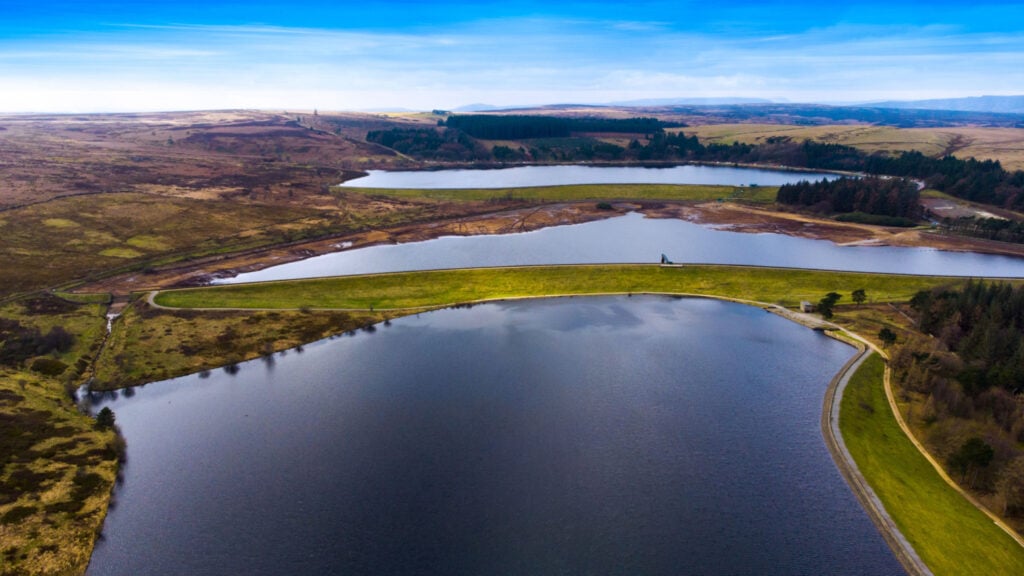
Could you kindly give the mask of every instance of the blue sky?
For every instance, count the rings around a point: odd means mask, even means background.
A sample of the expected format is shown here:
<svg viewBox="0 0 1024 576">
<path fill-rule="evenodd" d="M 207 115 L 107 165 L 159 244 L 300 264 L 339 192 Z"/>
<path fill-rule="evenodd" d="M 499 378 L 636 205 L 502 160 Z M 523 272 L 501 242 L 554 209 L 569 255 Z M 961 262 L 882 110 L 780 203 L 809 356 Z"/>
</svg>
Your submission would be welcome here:
<svg viewBox="0 0 1024 576">
<path fill-rule="evenodd" d="M 637 2 L 290 2 L 259 0 L 228 2 L 0 1 L 0 111 L 122 111 L 245 108 L 348 110 L 401 107 L 417 109 L 448 108 L 475 102 L 510 105 L 684 97 L 751 97 L 793 101 L 840 102 L 1024 93 L 1024 3 L 908 2 L 730 2 L 718 7 L 707 1 Z"/>
</svg>

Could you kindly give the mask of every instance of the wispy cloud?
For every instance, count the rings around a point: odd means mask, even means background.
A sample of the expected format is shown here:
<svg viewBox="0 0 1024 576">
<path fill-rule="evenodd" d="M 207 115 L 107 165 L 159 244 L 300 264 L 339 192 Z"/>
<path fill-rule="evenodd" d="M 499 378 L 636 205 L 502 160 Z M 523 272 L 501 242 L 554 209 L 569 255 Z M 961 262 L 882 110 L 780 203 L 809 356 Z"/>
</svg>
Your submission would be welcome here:
<svg viewBox="0 0 1024 576">
<path fill-rule="evenodd" d="M 711 21 L 693 5 L 679 11 L 679 19 L 632 20 L 605 16 L 529 15 L 513 18 L 482 17 L 393 30 L 299 25 L 149 22 L 106 25 L 83 31 L 0 39 L 0 86 L 18 86 L 18 90 L 0 90 L 0 110 L 38 109 L 42 102 L 74 101 L 79 108 L 228 107 L 274 107 L 365 108 L 373 106 L 450 107 L 472 101 L 513 104 L 565 101 L 588 102 L 668 96 L 738 96 L 817 100 L 871 99 L 1024 92 L 1024 33 L 1016 30 L 977 30 L 958 22 L 929 23 L 824 21 L 797 30 L 774 25 L 765 33 L 749 22 Z M 76 99 L 65 98 L 69 85 L 76 86 Z M 688 17 L 705 24 L 688 26 Z"/>
</svg>

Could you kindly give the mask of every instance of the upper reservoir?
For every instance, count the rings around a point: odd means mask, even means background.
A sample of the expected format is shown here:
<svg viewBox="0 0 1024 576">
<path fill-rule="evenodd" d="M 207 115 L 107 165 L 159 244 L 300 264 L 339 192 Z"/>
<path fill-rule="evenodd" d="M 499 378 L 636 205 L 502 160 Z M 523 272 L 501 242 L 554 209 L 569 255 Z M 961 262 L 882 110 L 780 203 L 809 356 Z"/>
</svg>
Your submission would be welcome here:
<svg viewBox="0 0 1024 576">
<path fill-rule="evenodd" d="M 215 281 L 222 284 L 326 276 L 445 268 L 524 265 L 596 263 L 655 263 L 663 253 L 675 262 L 734 264 L 855 271 L 978 277 L 1024 277 L 1024 259 L 994 255 L 942 251 L 933 249 L 873 246 L 841 246 L 826 240 L 815 240 L 771 233 L 753 234 L 712 228 L 676 219 L 647 219 L 636 212 L 625 216 L 581 224 L 546 228 L 525 233 L 499 235 L 444 237 L 416 243 L 376 246 L 328 254 Z"/>
<path fill-rule="evenodd" d="M 899 574 L 902 570 L 837 471 L 821 438 L 820 417 L 826 383 L 853 353 L 852 348 L 756 308 L 712 300 L 634 296 L 561 299 L 483 305 L 400 318 L 385 326 L 222 370 L 151 384 L 99 404 L 113 408 L 127 440 L 128 461 L 88 573 L 93 575 L 434 574 L 440 575 L 525 574 L 675 575 L 680 574 Z"/>
<path fill-rule="evenodd" d="M 497 169 L 451 169 L 431 171 L 368 171 L 370 175 L 345 182 L 341 186 L 389 189 L 463 189 L 523 187 L 586 184 L 687 184 L 741 186 L 755 185 L 764 186 L 778 186 L 803 180 L 835 179 L 836 174 L 705 165 L 685 165 L 670 167 L 605 167 L 570 165 L 553 166 L 526 166 Z"/>
</svg>

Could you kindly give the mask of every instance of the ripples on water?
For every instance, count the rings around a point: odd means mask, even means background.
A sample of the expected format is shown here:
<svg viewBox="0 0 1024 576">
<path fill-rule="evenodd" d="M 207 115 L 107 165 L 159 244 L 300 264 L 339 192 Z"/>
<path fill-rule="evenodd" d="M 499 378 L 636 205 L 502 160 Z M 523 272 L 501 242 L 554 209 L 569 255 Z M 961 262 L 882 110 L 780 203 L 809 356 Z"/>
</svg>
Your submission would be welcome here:
<svg viewBox="0 0 1024 576">
<path fill-rule="evenodd" d="M 516 265 L 597 263 L 656 263 L 664 253 L 674 262 L 736 264 L 874 272 L 938 275 L 1024 277 L 1024 259 L 984 254 L 940 251 L 935 249 L 874 246 L 840 246 L 825 240 L 814 240 L 777 234 L 753 234 L 719 230 L 677 219 L 647 219 L 636 212 L 624 216 L 582 224 L 546 228 L 526 233 L 500 235 L 447 237 L 415 243 L 376 246 L 328 254 L 219 280 L 215 283 L 234 283 L 325 276 L 447 268 Z"/>
<path fill-rule="evenodd" d="M 765 186 L 777 186 L 802 180 L 835 179 L 835 174 L 719 166 L 695 165 L 649 168 L 633 166 L 623 167 L 564 165 L 560 166 L 527 166 L 499 169 L 451 169 L 432 171 L 370 171 L 368 176 L 344 182 L 341 186 L 352 187 L 407 189 L 454 189 L 495 188 L 589 184 L 684 184 L 742 186 L 754 185 Z"/>
<path fill-rule="evenodd" d="M 223 371 L 147 385 L 128 398 L 108 400 L 129 441 L 126 474 L 90 567 L 89 574 L 582 574 L 896 574 L 901 570 L 839 475 L 821 439 L 819 420 L 825 384 L 853 352 L 849 347 L 756 308 L 704 299 L 597 297 L 483 305 L 399 319 L 373 333 L 321 342 L 267 361 L 248 361 L 234 376 Z"/>
</svg>

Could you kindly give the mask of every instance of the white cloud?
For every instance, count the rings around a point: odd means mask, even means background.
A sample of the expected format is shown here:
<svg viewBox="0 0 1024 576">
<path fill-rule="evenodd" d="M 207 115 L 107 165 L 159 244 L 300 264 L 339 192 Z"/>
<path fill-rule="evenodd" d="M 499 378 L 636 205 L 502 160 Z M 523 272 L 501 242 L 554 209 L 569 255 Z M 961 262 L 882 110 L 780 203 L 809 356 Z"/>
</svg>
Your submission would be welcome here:
<svg viewBox="0 0 1024 576">
<path fill-rule="evenodd" d="M 422 33 L 378 33 L 267 26 L 120 26 L 102 33 L 49 39 L 0 42 L 0 110 L 136 110 L 243 107 L 299 108 L 450 107 L 477 100 L 501 105 L 561 102 L 588 102 L 678 96 L 734 96 L 784 98 L 796 101 L 940 97 L 1024 92 L 1024 34 L 959 34 L 951 27 L 835 26 L 796 34 L 731 37 L 670 31 L 660 22 L 519 19 L 514 21 L 489 21 Z"/>
</svg>

